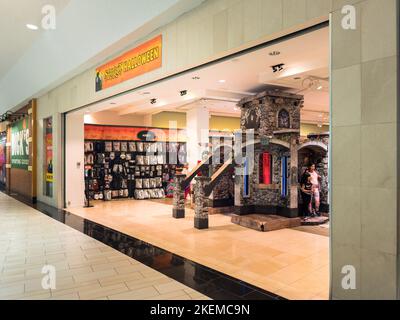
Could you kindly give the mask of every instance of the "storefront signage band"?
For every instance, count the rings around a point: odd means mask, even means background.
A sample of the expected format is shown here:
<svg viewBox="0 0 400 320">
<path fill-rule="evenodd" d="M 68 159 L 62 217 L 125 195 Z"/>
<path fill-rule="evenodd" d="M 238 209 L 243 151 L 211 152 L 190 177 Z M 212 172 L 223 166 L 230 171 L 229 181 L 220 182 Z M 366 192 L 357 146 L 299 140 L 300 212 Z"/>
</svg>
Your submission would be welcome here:
<svg viewBox="0 0 400 320">
<path fill-rule="evenodd" d="M 96 77 L 95 81 L 96 87 L 96 92 L 103 90 L 116 85 L 133 78 L 149 72 L 159 68 L 162 66 L 162 35 L 160 35 L 155 38 L 150 40 L 103 65 L 96 69 Z"/>
<path fill-rule="evenodd" d="M 16 168 L 21 169 L 28 170 L 29 164 L 29 122 L 27 117 L 13 124 L 11 131 L 11 164 L 12 168 Z"/>
<path fill-rule="evenodd" d="M 186 142 L 186 131 L 181 129 L 173 130 L 158 128 L 134 127 L 111 126 L 107 126 L 91 125 L 87 124 L 85 127 L 85 140 L 110 140 L 129 141 L 133 140 L 138 141 L 163 141 Z"/>
</svg>

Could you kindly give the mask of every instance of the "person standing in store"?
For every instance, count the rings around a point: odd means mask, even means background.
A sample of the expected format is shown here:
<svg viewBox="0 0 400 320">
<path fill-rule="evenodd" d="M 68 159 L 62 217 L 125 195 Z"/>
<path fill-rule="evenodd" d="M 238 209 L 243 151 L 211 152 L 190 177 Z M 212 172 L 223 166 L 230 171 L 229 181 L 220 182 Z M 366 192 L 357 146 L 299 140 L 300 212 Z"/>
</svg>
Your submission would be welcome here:
<svg viewBox="0 0 400 320">
<path fill-rule="evenodd" d="M 311 176 L 309 173 L 305 172 L 303 175 L 300 189 L 303 202 L 303 219 L 306 220 L 310 217 L 312 216 L 312 202 L 313 186 L 311 180 Z"/>
<path fill-rule="evenodd" d="M 320 209 L 320 183 L 321 177 L 316 170 L 316 168 L 315 164 L 311 164 L 308 169 L 308 174 L 309 174 L 311 178 L 312 188 L 312 195 L 314 199 L 315 203 L 315 214 L 319 216 L 320 216 L 319 207 Z"/>
</svg>

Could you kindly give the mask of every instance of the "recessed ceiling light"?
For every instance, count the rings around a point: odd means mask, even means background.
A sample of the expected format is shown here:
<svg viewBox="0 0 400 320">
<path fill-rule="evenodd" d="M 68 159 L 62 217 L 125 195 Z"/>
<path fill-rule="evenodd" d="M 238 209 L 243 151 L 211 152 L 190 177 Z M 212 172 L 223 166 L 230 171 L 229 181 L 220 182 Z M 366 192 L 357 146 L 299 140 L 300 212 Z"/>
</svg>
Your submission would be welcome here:
<svg viewBox="0 0 400 320">
<path fill-rule="evenodd" d="M 194 80 L 200 80 L 200 77 L 199 76 L 195 76 L 191 78 Z"/>
<path fill-rule="evenodd" d="M 317 90 L 322 90 L 323 88 L 323 86 L 321 85 L 317 87 Z"/>
<path fill-rule="evenodd" d="M 35 31 L 39 29 L 38 26 L 37 26 L 33 24 L 26 24 L 26 27 L 31 30 L 34 30 Z"/>
<path fill-rule="evenodd" d="M 221 83 L 225 83 L 227 81 L 222 79 L 217 82 Z"/>
</svg>

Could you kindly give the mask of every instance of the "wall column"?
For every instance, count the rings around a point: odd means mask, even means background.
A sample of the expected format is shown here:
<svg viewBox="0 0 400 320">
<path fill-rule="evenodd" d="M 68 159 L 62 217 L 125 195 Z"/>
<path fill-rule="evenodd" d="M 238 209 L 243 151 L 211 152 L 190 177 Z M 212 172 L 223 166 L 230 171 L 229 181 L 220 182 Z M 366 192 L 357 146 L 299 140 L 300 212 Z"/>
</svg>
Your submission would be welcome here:
<svg viewBox="0 0 400 320">
<path fill-rule="evenodd" d="M 188 155 L 187 160 L 189 164 L 189 171 L 196 166 L 198 161 L 202 159 L 202 151 L 208 151 L 209 123 L 209 112 L 207 107 L 202 105 L 199 103 L 194 103 L 192 108 L 187 113 L 187 153 Z"/>
<path fill-rule="evenodd" d="M 400 273 L 398 180 L 399 144 L 398 81 L 399 77 L 398 52 L 398 32 L 399 0 L 366 0 L 362 1 L 337 1 L 331 21 L 331 57 L 332 115 L 330 156 L 331 206 L 331 299 L 357 299 L 367 300 L 384 299 L 393 300 L 399 298 L 399 271 Z M 345 29 L 342 25 L 343 16 L 341 9 L 347 3 L 356 10 L 356 29 Z"/>
<path fill-rule="evenodd" d="M 66 126 L 65 130 L 66 140 L 65 156 L 66 198 L 66 207 L 77 207 L 84 206 L 85 202 L 85 194 L 84 159 L 84 114 L 68 114 L 66 117 Z"/>
</svg>

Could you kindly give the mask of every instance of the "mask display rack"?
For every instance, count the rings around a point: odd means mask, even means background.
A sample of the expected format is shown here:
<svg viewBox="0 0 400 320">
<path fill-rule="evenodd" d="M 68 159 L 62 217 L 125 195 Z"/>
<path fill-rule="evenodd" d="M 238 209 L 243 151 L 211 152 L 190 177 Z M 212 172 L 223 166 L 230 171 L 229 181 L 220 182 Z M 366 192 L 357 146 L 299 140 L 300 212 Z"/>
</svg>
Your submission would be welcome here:
<svg viewBox="0 0 400 320">
<path fill-rule="evenodd" d="M 109 201 L 122 198 L 128 199 L 129 198 L 141 200 L 148 199 L 161 199 L 166 197 L 166 192 L 169 184 L 176 173 L 176 169 L 182 167 L 186 161 L 186 143 L 182 142 L 158 142 L 136 141 L 113 141 L 85 140 L 85 184 L 86 188 L 85 192 L 90 199 Z"/>
</svg>

